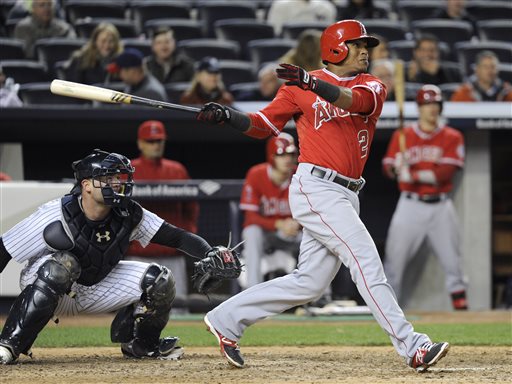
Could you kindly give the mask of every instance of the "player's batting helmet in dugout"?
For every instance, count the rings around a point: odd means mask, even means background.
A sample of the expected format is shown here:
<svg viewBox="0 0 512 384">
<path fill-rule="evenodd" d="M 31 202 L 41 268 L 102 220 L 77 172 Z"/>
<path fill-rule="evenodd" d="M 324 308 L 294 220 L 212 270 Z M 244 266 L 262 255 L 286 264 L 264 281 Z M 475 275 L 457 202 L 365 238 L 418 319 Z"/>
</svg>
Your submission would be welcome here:
<svg viewBox="0 0 512 384">
<path fill-rule="evenodd" d="M 369 48 L 379 45 L 380 41 L 376 38 L 367 34 L 365 26 L 360 22 L 356 20 L 343 20 L 331 25 L 324 30 L 322 34 L 320 43 L 321 47 L 321 58 L 325 65 L 328 62 L 336 64 L 344 60 L 348 54 L 348 48 L 346 44 L 347 41 L 362 39 L 366 39 Z"/>
<path fill-rule="evenodd" d="M 287 133 L 281 133 L 279 136 L 270 138 L 267 142 L 266 147 L 266 158 L 268 163 L 272 164 L 275 155 L 280 155 L 284 154 L 297 153 L 297 149 L 293 136 Z"/>
<path fill-rule="evenodd" d="M 425 84 L 417 91 L 416 101 L 419 106 L 426 104 L 435 103 L 439 103 L 442 111 L 443 98 L 441 89 L 437 86 L 432 84 Z"/>
</svg>

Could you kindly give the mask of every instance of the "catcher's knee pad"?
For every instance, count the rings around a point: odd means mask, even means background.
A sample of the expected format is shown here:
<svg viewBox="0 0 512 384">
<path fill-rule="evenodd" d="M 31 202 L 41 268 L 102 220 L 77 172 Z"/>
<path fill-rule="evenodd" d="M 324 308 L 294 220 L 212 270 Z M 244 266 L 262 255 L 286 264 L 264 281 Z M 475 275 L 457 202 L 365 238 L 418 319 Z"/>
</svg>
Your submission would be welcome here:
<svg viewBox="0 0 512 384">
<path fill-rule="evenodd" d="M 53 315 L 59 300 L 64 294 L 68 292 L 72 284 L 78 277 L 80 273 L 80 267 L 73 255 L 67 252 L 58 252 L 53 258 L 46 261 L 38 270 L 36 280 L 25 288 L 15 301 L 9 313 L 0 337 L 0 345 L 8 345 L 16 358 L 22 353 L 27 353 L 37 336 Z"/>
<path fill-rule="evenodd" d="M 155 264 L 150 264 L 142 279 L 141 286 L 143 293 L 141 299 L 146 305 L 149 308 L 155 310 L 163 310 L 170 309 L 171 306 L 176 294 L 175 281 L 173 275 L 166 267 Z"/>
</svg>

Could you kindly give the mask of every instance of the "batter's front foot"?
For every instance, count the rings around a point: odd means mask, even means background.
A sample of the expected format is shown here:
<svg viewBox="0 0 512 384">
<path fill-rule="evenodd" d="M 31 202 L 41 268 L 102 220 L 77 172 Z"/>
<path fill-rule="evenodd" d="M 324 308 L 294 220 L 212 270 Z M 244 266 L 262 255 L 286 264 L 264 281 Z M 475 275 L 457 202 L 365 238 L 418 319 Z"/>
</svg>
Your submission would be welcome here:
<svg viewBox="0 0 512 384">
<path fill-rule="evenodd" d="M 229 339 L 225 337 L 213 327 L 206 314 L 204 321 L 207 326 L 207 330 L 213 334 L 217 339 L 218 342 L 221 349 L 221 355 L 223 355 L 231 365 L 238 368 L 242 368 L 244 365 L 244 360 L 239 348 L 237 342 Z"/>
<path fill-rule="evenodd" d="M 448 353 L 450 345 L 446 342 L 436 343 L 426 342 L 420 346 L 411 360 L 409 366 L 415 369 L 419 372 L 424 372 L 430 367 L 434 365 L 442 358 Z"/>
</svg>

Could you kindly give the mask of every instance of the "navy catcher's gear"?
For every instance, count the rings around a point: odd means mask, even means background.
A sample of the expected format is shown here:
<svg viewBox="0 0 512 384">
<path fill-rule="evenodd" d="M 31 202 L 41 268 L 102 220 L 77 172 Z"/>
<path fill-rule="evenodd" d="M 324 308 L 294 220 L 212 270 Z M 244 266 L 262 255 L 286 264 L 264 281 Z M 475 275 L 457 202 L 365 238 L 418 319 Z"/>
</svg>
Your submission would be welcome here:
<svg viewBox="0 0 512 384">
<path fill-rule="evenodd" d="M 77 279 L 80 274 L 80 265 L 72 254 L 68 252 L 58 252 L 41 266 L 37 273 L 37 277 L 33 284 L 27 286 L 14 302 L 0 336 L 0 344 L 10 350 L 16 360 L 21 353 L 30 354 L 30 349 L 38 334 L 52 317 L 57 306 L 59 300 L 64 294 L 68 293 L 72 285 Z"/>
</svg>

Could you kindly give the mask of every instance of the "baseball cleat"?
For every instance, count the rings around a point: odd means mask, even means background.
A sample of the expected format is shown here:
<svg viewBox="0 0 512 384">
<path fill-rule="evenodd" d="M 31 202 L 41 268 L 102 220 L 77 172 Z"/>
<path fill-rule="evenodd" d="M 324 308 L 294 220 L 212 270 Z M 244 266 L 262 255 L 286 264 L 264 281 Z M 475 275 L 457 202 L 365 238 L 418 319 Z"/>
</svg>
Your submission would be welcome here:
<svg viewBox="0 0 512 384">
<path fill-rule="evenodd" d="M 15 362 L 15 360 L 14 356 L 11 351 L 7 348 L 3 346 L 0 346 L 0 363 L 3 364 L 10 364 Z"/>
<path fill-rule="evenodd" d="M 450 345 L 446 342 L 436 343 L 426 342 L 420 346 L 409 363 L 410 367 L 414 368 L 419 372 L 424 372 L 430 367 L 434 365 L 442 358 L 448 353 Z"/>
<path fill-rule="evenodd" d="M 207 330 L 213 334 L 217 339 L 221 350 L 221 354 L 225 357 L 230 364 L 238 368 L 242 368 L 244 364 L 244 360 L 241 354 L 240 349 L 236 341 L 231 340 L 225 337 L 213 328 L 206 314 L 204 321 L 207 326 Z"/>
</svg>

